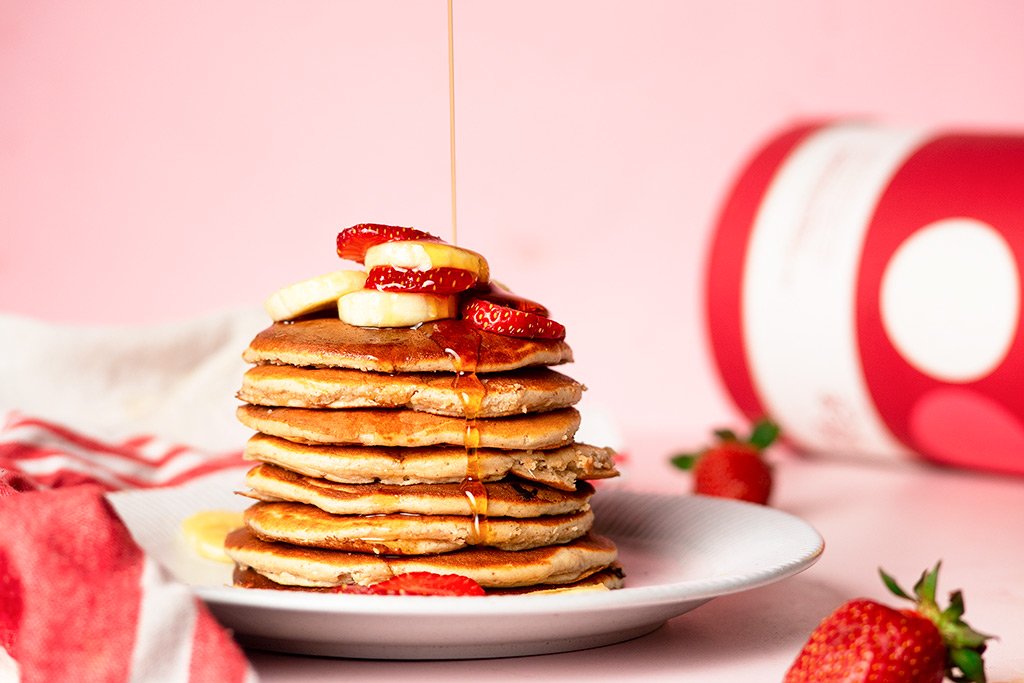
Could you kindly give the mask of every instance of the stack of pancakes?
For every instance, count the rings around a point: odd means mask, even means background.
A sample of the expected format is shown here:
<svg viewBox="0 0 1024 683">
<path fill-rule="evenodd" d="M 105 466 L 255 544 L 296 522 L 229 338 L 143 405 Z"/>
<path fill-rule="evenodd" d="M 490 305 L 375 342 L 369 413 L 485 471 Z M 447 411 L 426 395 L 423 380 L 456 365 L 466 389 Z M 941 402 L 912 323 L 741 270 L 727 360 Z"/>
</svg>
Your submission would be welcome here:
<svg viewBox="0 0 1024 683">
<path fill-rule="evenodd" d="M 236 564 L 235 583 L 242 586 L 334 590 L 349 584 L 370 585 L 410 571 L 463 574 L 494 593 L 583 585 L 621 586 L 614 544 L 589 532 L 594 520 L 589 501 L 595 490 L 586 480 L 616 476 L 612 450 L 574 442 L 580 416 L 574 407 L 584 388 L 574 380 L 547 367 L 571 361 L 572 351 L 563 340 L 520 339 L 478 330 L 457 319 L 428 322 L 414 328 L 361 328 L 327 317 L 276 323 L 257 335 L 242 357 L 254 366 L 246 373 L 240 393 L 239 420 L 257 432 L 246 445 L 245 458 L 259 462 L 246 476 L 247 495 L 258 501 L 245 511 L 245 527 L 230 533 L 224 547 Z"/>
</svg>

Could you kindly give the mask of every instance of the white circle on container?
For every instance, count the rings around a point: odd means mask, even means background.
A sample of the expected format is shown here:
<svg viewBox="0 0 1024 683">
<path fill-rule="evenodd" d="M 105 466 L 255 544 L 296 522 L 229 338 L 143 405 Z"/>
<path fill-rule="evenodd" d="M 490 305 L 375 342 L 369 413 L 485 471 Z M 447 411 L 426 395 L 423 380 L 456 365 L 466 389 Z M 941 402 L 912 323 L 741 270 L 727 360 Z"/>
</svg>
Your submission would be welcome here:
<svg viewBox="0 0 1024 683">
<path fill-rule="evenodd" d="M 958 383 L 973 381 L 991 373 L 1004 358 L 1016 336 L 1020 315 L 1020 277 L 1012 249 L 1002 235 L 989 224 L 970 218 L 959 217 L 937 221 L 916 232 L 900 245 L 887 265 L 881 282 L 881 311 L 884 328 L 896 349 L 911 366 L 935 379 Z"/>
</svg>

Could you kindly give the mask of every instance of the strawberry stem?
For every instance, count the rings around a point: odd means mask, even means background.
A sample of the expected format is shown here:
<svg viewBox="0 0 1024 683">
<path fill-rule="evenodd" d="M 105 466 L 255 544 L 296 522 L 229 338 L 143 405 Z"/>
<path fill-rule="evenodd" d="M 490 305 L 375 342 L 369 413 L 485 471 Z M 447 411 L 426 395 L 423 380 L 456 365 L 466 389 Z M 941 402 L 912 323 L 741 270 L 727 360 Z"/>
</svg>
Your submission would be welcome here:
<svg viewBox="0 0 1024 683">
<path fill-rule="evenodd" d="M 961 619 L 965 610 L 962 592 L 958 590 L 951 593 L 949 607 L 940 611 L 936 598 L 940 560 L 931 571 L 926 570 L 915 584 L 912 596 L 902 589 L 892 577 L 879 568 L 881 578 L 889 590 L 898 596 L 915 602 L 917 612 L 934 623 L 947 647 L 947 677 L 954 681 L 971 681 L 977 683 L 985 683 L 986 679 L 982 654 L 986 648 L 986 641 L 993 637 L 974 630 Z"/>
<path fill-rule="evenodd" d="M 738 441 L 738 438 L 736 434 L 733 430 L 725 428 L 721 428 L 713 431 L 713 433 L 719 441 Z"/>
</svg>

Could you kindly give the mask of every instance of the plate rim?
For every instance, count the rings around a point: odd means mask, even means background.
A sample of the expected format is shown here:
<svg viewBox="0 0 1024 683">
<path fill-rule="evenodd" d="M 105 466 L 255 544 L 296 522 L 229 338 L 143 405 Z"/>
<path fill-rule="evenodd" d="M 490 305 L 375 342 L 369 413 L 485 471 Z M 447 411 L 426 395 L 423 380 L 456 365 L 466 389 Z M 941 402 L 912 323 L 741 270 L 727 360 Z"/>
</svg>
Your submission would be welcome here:
<svg viewBox="0 0 1024 683">
<path fill-rule="evenodd" d="M 774 516 L 799 529 L 807 538 L 801 552 L 787 561 L 757 570 L 713 577 L 641 586 L 626 586 L 618 590 L 546 595 L 495 595 L 475 597 L 471 600 L 461 597 L 423 596 L 381 596 L 271 590 L 190 584 L 190 588 L 207 603 L 228 607 L 244 607 L 326 615 L 350 616 L 363 615 L 386 616 L 467 616 L 484 612 L 491 615 L 517 615 L 544 614 L 552 612 L 577 613 L 598 610 L 610 611 L 665 606 L 708 600 L 765 586 L 798 574 L 813 565 L 824 552 L 825 542 L 820 532 L 806 520 L 786 511 L 745 502 L 697 495 L 649 494 L 621 489 L 602 491 L 601 508 L 613 504 L 615 498 L 662 496 L 679 504 L 694 504 L 700 507 L 720 508 L 745 507 L 747 515 Z"/>
</svg>

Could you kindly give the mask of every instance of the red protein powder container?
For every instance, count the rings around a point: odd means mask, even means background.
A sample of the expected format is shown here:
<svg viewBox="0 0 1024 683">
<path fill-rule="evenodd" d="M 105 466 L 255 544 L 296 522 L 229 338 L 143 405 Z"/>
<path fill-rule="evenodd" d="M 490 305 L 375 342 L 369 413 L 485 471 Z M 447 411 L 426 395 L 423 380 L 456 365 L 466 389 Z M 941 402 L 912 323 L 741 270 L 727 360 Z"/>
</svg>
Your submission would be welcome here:
<svg viewBox="0 0 1024 683">
<path fill-rule="evenodd" d="M 1022 272 L 1024 268 L 1024 136 L 944 132 L 852 122 L 798 126 L 779 135 L 760 150 L 741 173 L 721 211 L 710 254 L 706 296 L 707 316 L 714 357 L 724 384 L 739 408 L 753 420 L 767 415 L 776 420 L 792 445 L 806 451 L 887 458 L 910 456 L 968 468 L 1024 474 L 1024 336 L 1021 329 Z"/>
</svg>

